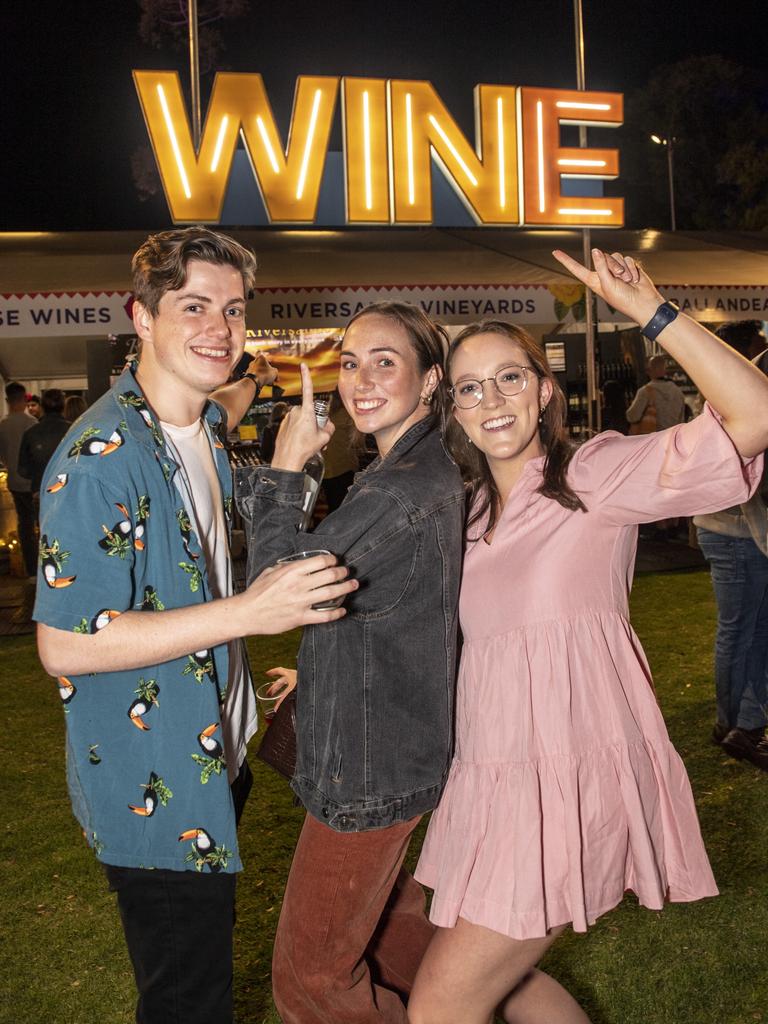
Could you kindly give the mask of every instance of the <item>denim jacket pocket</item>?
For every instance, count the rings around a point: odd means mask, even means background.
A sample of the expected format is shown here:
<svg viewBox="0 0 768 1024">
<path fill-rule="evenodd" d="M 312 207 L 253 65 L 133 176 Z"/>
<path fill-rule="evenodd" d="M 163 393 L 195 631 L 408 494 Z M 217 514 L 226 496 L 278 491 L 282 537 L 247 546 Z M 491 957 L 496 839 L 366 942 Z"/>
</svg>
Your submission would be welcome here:
<svg viewBox="0 0 768 1024">
<path fill-rule="evenodd" d="M 371 548 L 354 562 L 352 568 L 360 584 L 360 590 L 346 602 L 348 616 L 363 620 L 384 617 L 394 612 L 403 602 L 411 585 L 422 555 L 422 540 L 418 532 L 410 524 L 384 544 L 379 544 Z"/>
</svg>

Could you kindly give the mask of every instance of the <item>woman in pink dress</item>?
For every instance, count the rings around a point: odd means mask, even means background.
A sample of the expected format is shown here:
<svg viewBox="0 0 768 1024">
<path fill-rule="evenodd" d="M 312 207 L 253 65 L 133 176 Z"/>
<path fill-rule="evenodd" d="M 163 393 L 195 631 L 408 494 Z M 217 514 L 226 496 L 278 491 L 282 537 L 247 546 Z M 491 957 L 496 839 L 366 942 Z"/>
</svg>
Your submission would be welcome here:
<svg viewBox="0 0 768 1024">
<path fill-rule="evenodd" d="M 431 918 L 439 926 L 423 962 L 408 1006 L 411 1024 L 488 1024 L 494 1012 L 514 1024 L 583 1024 L 587 1018 L 570 994 L 535 965 L 566 924 L 581 932 L 631 891 L 648 908 L 717 895 L 685 770 L 670 742 L 654 694 L 648 664 L 627 617 L 638 523 L 718 509 L 746 500 L 760 476 L 760 454 L 768 445 L 768 379 L 707 330 L 665 302 L 646 274 L 631 258 L 593 251 L 594 273 L 558 251 L 554 254 L 572 273 L 654 338 L 677 360 L 711 403 L 697 420 L 655 434 L 633 437 L 604 432 L 573 451 L 564 432 L 564 399 L 541 350 L 522 329 L 493 321 L 464 329 L 451 346 L 447 371 L 455 408 L 447 430 L 449 446 L 468 479 L 473 500 L 468 527 L 460 612 L 464 641 L 457 696 L 456 751 L 446 789 L 431 822 L 415 877 L 435 890 Z"/>
</svg>

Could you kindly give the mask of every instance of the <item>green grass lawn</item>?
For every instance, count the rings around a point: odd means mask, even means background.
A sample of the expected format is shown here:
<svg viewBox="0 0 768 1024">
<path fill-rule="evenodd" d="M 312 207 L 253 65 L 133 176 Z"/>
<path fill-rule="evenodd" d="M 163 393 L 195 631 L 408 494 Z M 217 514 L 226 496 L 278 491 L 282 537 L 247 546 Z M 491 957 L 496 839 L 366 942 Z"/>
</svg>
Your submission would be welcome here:
<svg viewBox="0 0 768 1024">
<path fill-rule="evenodd" d="M 648 575 L 636 580 L 632 618 L 648 655 L 671 736 L 687 765 L 697 799 L 705 839 L 722 897 L 692 905 L 674 905 L 659 913 L 640 909 L 631 898 L 600 920 L 587 936 L 563 936 L 544 965 L 578 997 L 595 1024 L 768 1024 L 768 957 L 763 931 L 768 895 L 768 776 L 729 759 L 708 742 L 713 719 L 712 652 L 715 612 L 707 573 Z M 30 638 L 0 640 L 7 667 L 0 701 L 6 750 L 2 763 L 4 820 L 0 850 L 3 897 L 0 914 L 0 1024 L 129 1024 L 134 1018 L 132 977 L 112 896 L 71 815 L 65 784 L 63 756 L 63 717 L 56 687 L 39 667 Z M 241 825 L 241 844 L 246 870 L 239 881 L 235 987 L 239 1024 L 277 1024 L 269 984 L 271 945 L 292 850 L 304 813 L 293 806 L 287 785 L 267 769 L 254 764 L 255 786 Z M 298 634 L 250 644 L 255 675 L 276 664 L 292 664 Z"/>
</svg>

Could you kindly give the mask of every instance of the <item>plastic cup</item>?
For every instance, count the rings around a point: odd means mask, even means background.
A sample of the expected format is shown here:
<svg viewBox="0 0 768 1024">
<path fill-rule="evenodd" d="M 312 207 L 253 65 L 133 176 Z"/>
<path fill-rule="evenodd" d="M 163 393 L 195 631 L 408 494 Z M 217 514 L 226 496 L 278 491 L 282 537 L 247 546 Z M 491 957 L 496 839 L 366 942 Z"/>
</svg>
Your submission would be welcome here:
<svg viewBox="0 0 768 1024">
<path fill-rule="evenodd" d="M 326 549 L 314 549 L 295 553 L 278 559 L 276 564 L 280 564 L 303 560 L 320 555 L 328 555 L 332 553 Z M 343 604 L 344 596 L 311 605 L 314 610 L 325 610 L 338 608 Z"/>
<path fill-rule="evenodd" d="M 267 692 L 277 684 L 279 680 L 271 680 L 262 684 L 256 689 L 255 693 L 264 718 L 267 724 L 273 719 L 276 713 L 276 704 L 286 691 L 288 687 L 287 682 L 274 693 Z"/>
</svg>

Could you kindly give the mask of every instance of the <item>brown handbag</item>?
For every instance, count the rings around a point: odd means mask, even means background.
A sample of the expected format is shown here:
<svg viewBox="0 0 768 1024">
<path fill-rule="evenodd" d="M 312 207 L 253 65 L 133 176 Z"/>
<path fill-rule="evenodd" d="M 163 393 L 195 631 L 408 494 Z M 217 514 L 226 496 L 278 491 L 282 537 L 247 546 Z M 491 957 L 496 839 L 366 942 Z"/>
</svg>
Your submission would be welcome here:
<svg viewBox="0 0 768 1024">
<path fill-rule="evenodd" d="M 256 754 L 259 759 L 268 765 L 289 781 L 293 778 L 296 766 L 296 691 L 292 690 L 281 703 L 266 729 Z"/>
<path fill-rule="evenodd" d="M 647 387 L 650 397 L 640 420 L 634 423 L 630 424 L 628 433 L 631 435 L 641 435 L 655 432 L 657 429 L 657 412 L 655 391 L 650 385 Z"/>
</svg>

